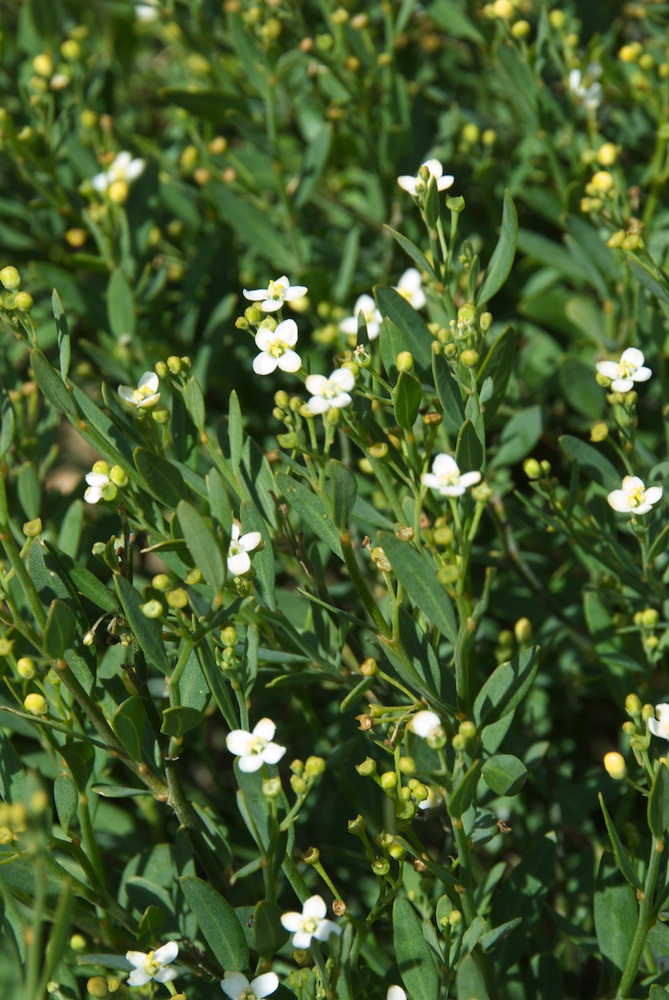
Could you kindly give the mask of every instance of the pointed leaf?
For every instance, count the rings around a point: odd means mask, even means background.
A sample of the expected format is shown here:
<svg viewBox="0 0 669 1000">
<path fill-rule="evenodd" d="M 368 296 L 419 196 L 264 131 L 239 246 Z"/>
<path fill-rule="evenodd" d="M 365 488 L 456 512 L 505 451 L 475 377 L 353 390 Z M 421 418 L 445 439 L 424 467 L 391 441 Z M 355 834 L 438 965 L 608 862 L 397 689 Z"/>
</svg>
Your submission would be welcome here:
<svg viewBox="0 0 669 1000">
<path fill-rule="evenodd" d="M 481 772 L 482 764 L 482 760 L 476 760 L 464 775 L 448 803 L 449 813 L 452 818 L 459 819 L 470 806 L 474 800 L 477 786 Z"/>
<path fill-rule="evenodd" d="M 452 604 L 442 585 L 437 578 L 436 569 L 428 556 L 419 552 L 413 544 L 401 540 L 389 532 L 380 532 L 379 541 L 392 566 L 392 571 L 405 589 L 412 600 L 425 616 L 429 624 L 436 626 L 443 635 L 455 644 L 457 637 L 457 625 Z"/>
<path fill-rule="evenodd" d="M 443 415 L 444 423 L 449 434 L 458 434 L 465 420 L 464 406 L 460 389 L 453 375 L 452 370 L 444 355 L 434 353 L 432 361 L 432 367 L 435 386 L 439 400 L 443 408 Z"/>
<path fill-rule="evenodd" d="M 485 416 L 488 426 L 504 398 L 510 377 L 513 371 L 515 358 L 517 338 L 516 332 L 510 327 L 506 327 L 492 344 L 478 372 L 478 383 L 481 387 L 487 378 L 493 379 L 493 392 L 491 397 L 485 405 Z"/>
<path fill-rule="evenodd" d="M 664 761 L 658 765 L 649 796 L 647 809 L 648 825 L 651 832 L 657 839 L 661 839 L 669 826 L 669 769 Z"/>
<path fill-rule="evenodd" d="M 175 706 L 165 709 L 162 714 L 162 719 L 161 732 L 175 738 L 179 739 L 187 732 L 199 726 L 203 718 L 203 713 L 196 709 L 185 705 L 183 706 Z"/>
<path fill-rule="evenodd" d="M 331 497 L 334 522 L 339 531 L 343 532 L 347 529 L 348 521 L 356 500 L 357 492 L 357 483 L 355 477 L 344 464 L 336 460 L 332 460 L 329 467 L 331 482 Z"/>
<path fill-rule="evenodd" d="M 122 703 L 112 717 L 110 725 L 134 761 L 139 762 L 142 758 L 141 746 L 145 720 L 145 711 L 141 699 L 138 695 L 132 695 Z"/>
<path fill-rule="evenodd" d="M 54 660 L 62 658 L 70 645 L 76 629 L 76 620 L 73 612 L 65 602 L 57 599 L 52 601 L 48 614 L 43 637 L 44 648 L 47 656 Z"/>
<path fill-rule="evenodd" d="M 163 505 L 170 508 L 175 508 L 179 502 L 187 497 L 188 492 L 182 476 L 173 463 L 145 448 L 136 448 L 133 454 L 134 463 L 143 480 L 144 487 Z"/>
<path fill-rule="evenodd" d="M 479 289 L 476 299 L 477 308 L 481 309 L 500 289 L 504 284 L 511 270 L 515 255 L 518 238 L 518 221 L 516 208 L 508 190 L 504 194 L 503 212 L 500 236 L 485 274 L 483 282 Z"/>
<path fill-rule="evenodd" d="M 434 1000 L 439 994 L 439 975 L 434 956 L 424 936 L 421 920 L 408 900 L 402 896 L 398 896 L 393 905 L 393 940 L 395 956 L 402 981 L 411 1000 Z"/>
<path fill-rule="evenodd" d="M 120 574 L 116 574 L 114 579 L 118 595 L 127 621 L 145 657 L 148 664 L 156 668 L 165 675 L 170 674 L 170 663 L 165 650 L 161 628 L 157 620 L 147 618 L 141 611 L 142 598 L 140 594 L 128 580 Z"/>
<path fill-rule="evenodd" d="M 422 387 L 419 379 L 405 372 L 400 372 L 398 379 L 393 392 L 393 402 L 395 418 L 400 427 L 410 432 L 418 415 L 422 399 Z"/>
<path fill-rule="evenodd" d="M 249 968 L 249 951 L 242 927 L 232 907 L 215 889 L 206 882 L 194 876 L 182 876 L 179 881 L 183 893 L 197 921 L 199 928 L 210 947 L 219 965 L 225 970 L 240 970 Z"/>
<path fill-rule="evenodd" d="M 482 774 L 483 779 L 490 789 L 498 795 L 505 796 L 512 796 L 517 794 L 522 788 L 525 783 L 528 773 L 524 764 L 515 756 L 508 754 L 498 754 L 489 758 L 483 765 Z"/>
<path fill-rule="evenodd" d="M 226 574 L 226 565 L 221 551 L 221 547 L 217 539 L 203 517 L 191 504 L 182 500 L 177 507 L 177 517 L 185 540 L 196 567 L 200 570 L 204 579 L 215 591 L 219 595 L 223 592 Z"/>
<path fill-rule="evenodd" d="M 135 309 L 132 292 L 128 283 L 121 270 L 117 268 L 111 274 L 107 288 L 107 308 L 109 328 L 117 339 L 134 334 L 136 326 Z"/>
<path fill-rule="evenodd" d="M 380 313 L 392 321 L 399 329 L 407 341 L 408 349 L 413 355 L 417 366 L 424 371 L 430 369 L 432 356 L 432 336 L 424 320 L 403 296 L 392 287 L 378 286 L 374 288 L 374 293 Z"/>
<path fill-rule="evenodd" d="M 76 815 L 79 802 L 79 794 L 75 782 L 67 773 L 62 773 L 54 780 L 54 800 L 59 822 L 63 830 L 67 834 L 73 819 Z"/>
<path fill-rule="evenodd" d="M 470 420 L 466 420 L 462 425 L 457 439 L 455 459 L 461 472 L 481 471 L 484 461 L 484 451 L 474 425 Z"/>
<path fill-rule="evenodd" d="M 598 797 L 605 821 L 615 858 L 619 868 L 624 877 L 635 890 L 642 890 L 643 886 L 642 882 L 627 855 L 621 840 L 614 824 L 613 823 L 601 793 L 600 791 Z"/>
</svg>

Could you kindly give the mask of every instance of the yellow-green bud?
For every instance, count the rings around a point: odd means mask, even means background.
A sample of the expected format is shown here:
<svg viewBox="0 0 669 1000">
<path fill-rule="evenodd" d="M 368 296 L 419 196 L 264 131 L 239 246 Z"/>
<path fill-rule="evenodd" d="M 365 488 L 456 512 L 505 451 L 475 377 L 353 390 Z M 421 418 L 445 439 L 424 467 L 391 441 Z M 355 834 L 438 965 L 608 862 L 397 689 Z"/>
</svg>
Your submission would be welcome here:
<svg viewBox="0 0 669 1000">
<path fill-rule="evenodd" d="M 273 777 L 262 781 L 262 791 L 264 796 L 269 799 L 274 799 L 281 793 L 281 781 L 280 777 Z"/>
<path fill-rule="evenodd" d="M 516 640 L 520 643 L 527 643 L 531 641 L 533 631 L 532 624 L 528 618 L 522 617 L 514 624 L 514 632 Z"/>
<path fill-rule="evenodd" d="M 89 978 L 86 985 L 89 995 L 100 1000 L 104 1000 L 108 995 L 108 989 L 106 979 L 100 976 Z"/>
<path fill-rule="evenodd" d="M 37 537 L 42 531 L 42 523 L 41 518 L 35 518 L 35 519 L 28 521 L 23 524 L 23 532 L 28 537 Z"/>
<path fill-rule="evenodd" d="M 359 836 L 365 832 L 366 826 L 364 818 L 359 814 L 353 819 L 348 821 L 347 827 L 349 833 Z"/>
<path fill-rule="evenodd" d="M 401 351 L 396 358 L 396 365 L 399 372 L 403 372 L 409 374 L 413 372 L 414 366 L 414 362 L 413 355 L 408 351 Z"/>
<path fill-rule="evenodd" d="M 186 584 L 191 585 L 195 585 L 201 582 L 202 576 L 200 570 L 196 567 L 192 568 L 186 576 L 185 580 Z"/>
<path fill-rule="evenodd" d="M 288 408 L 289 403 L 289 398 L 288 393 L 284 390 L 280 390 L 275 393 L 274 399 L 275 405 L 284 409 Z"/>
<path fill-rule="evenodd" d="M 468 303 L 458 308 L 458 321 L 467 324 L 471 324 L 475 322 L 477 317 L 477 309 L 473 304 Z"/>
<path fill-rule="evenodd" d="M 413 757 L 407 756 L 401 756 L 398 763 L 400 772 L 405 775 L 415 775 L 417 772 L 417 764 Z"/>
<path fill-rule="evenodd" d="M 160 425 L 166 425 L 170 419 L 170 411 L 166 406 L 161 405 L 155 406 L 151 409 L 151 417 L 153 421 Z"/>
<path fill-rule="evenodd" d="M 425 801 L 429 795 L 427 787 L 421 782 L 417 781 L 412 781 L 410 784 L 410 789 L 413 796 L 417 802 Z"/>
<path fill-rule="evenodd" d="M 653 705 L 647 703 L 643 705 L 641 712 L 644 721 L 655 718 L 655 709 Z"/>
<path fill-rule="evenodd" d="M 466 750 L 469 742 L 461 733 L 458 733 L 453 736 L 452 743 L 453 748 L 458 752 L 462 752 Z"/>
<path fill-rule="evenodd" d="M 159 361 L 154 365 L 154 370 L 160 379 L 164 379 L 168 373 L 167 365 L 163 361 Z"/>
<path fill-rule="evenodd" d="M 178 375 L 182 369 L 182 362 L 180 357 L 176 356 L 171 356 L 167 358 L 166 364 L 169 372 L 174 375 Z"/>
<path fill-rule="evenodd" d="M 85 937 L 82 934 L 76 933 L 70 937 L 70 946 L 74 952 L 85 952 L 88 947 L 88 943 Z"/>
<path fill-rule="evenodd" d="M 406 855 L 406 850 L 400 843 L 394 843 L 388 848 L 388 852 L 393 859 L 398 861 L 403 859 Z"/>
<path fill-rule="evenodd" d="M 613 233 L 612 233 L 605 245 L 610 248 L 620 248 L 623 244 L 626 237 L 626 234 L 624 230 L 619 230 Z"/>
<path fill-rule="evenodd" d="M 357 773 L 362 776 L 372 776 L 376 774 L 377 768 L 376 762 L 371 758 L 367 757 L 362 763 L 356 766 Z"/>
<path fill-rule="evenodd" d="M 177 588 L 166 593 L 166 600 L 169 607 L 175 609 L 180 609 L 186 607 L 188 604 L 188 596 L 186 592 L 183 588 Z"/>
<path fill-rule="evenodd" d="M 43 695 L 36 693 L 30 693 L 24 700 L 24 708 L 31 714 L 37 716 L 43 716 L 47 714 L 49 710 L 48 704 Z"/>
<path fill-rule="evenodd" d="M 371 676 L 378 673 L 378 665 L 375 659 L 371 657 L 367 657 L 360 666 L 360 671 L 365 676 Z"/>
<path fill-rule="evenodd" d="M 34 661 L 29 657 L 20 657 L 17 662 L 17 671 L 22 678 L 27 680 L 31 679 L 35 676 L 36 672 Z"/>
<path fill-rule="evenodd" d="M 384 858 L 379 857 L 374 860 L 371 866 L 373 873 L 378 876 L 384 876 L 388 874 L 390 870 L 390 864 L 388 860 Z"/>
<path fill-rule="evenodd" d="M 290 785 L 296 795 L 303 795 L 307 791 L 308 787 L 307 783 L 304 778 L 303 778 L 297 774 L 292 774 L 290 777 Z"/>
<path fill-rule="evenodd" d="M 386 457 L 388 453 L 388 445 L 384 442 L 380 442 L 372 445 L 369 449 L 369 453 L 372 458 L 378 459 Z"/>
<path fill-rule="evenodd" d="M 531 27 L 530 23 L 527 21 L 522 19 L 515 22 L 511 27 L 511 33 L 514 37 L 525 38 L 530 33 Z"/>
<path fill-rule="evenodd" d="M 627 736 L 634 737 L 636 730 L 635 725 L 632 721 L 627 721 L 622 724 L 622 730 Z"/>
<path fill-rule="evenodd" d="M 393 771 L 386 771 L 380 778 L 381 787 L 387 792 L 395 790 L 397 788 L 398 780 L 396 773 Z"/>
<path fill-rule="evenodd" d="M 151 581 L 151 586 L 160 591 L 165 591 L 169 589 L 172 582 L 170 576 L 164 573 L 161 573 L 154 576 Z"/>
<path fill-rule="evenodd" d="M 23 312 L 27 312 L 33 307 L 33 298 L 28 292 L 20 291 L 16 293 L 14 301 L 16 308 Z"/>
<path fill-rule="evenodd" d="M 221 640 L 225 646 L 235 646 L 237 642 L 238 638 L 236 630 L 233 626 L 229 625 L 221 630 Z"/>
<path fill-rule="evenodd" d="M 459 734 L 469 741 L 475 737 L 476 733 L 476 726 L 471 720 L 466 720 L 459 724 Z"/>
<path fill-rule="evenodd" d="M 641 614 L 642 625 L 647 628 L 655 628 L 659 621 L 659 614 L 656 609 L 649 608 L 644 610 Z"/>
<path fill-rule="evenodd" d="M 626 250 L 636 250 L 639 246 L 641 242 L 641 238 L 638 233 L 633 233 L 626 235 L 621 244 L 622 248 Z"/>
<path fill-rule="evenodd" d="M 320 863 L 320 850 L 316 847 L 311 846 L 302 854 L 302 860 L 309 865 L 314 865 Z"/>
<path fill-rule="evenodd" d="M 309 756 L 305 763 L 305 772 L 307 776 L 313 778 L 321 776 L 325 772 L 326 766 L 326 762 L 322 757 L 316 756 Z"/>
<path fill-rule="evenodd" d="M 458 927 L 462 922 L 462 913 L 454 908 L 448 915 L 448 921 L 451 927 L 454 928 Z"/>
<path fill-rule="evenodd" d="M 148 601 L 140 606 L 140 610 L 144 616 L 150 619 L 156 619 L 161 617 L 163 613 L 163 607 L 160 601 L 156 599 Z"/>
<path fill-rule="evenodd" d="M 608 774 L 615 780 L 621 780 L 627 775 L 627 768 L 625 760 L 619 752 L 609 752 L 604 757 L 604 766 Z"/>
<path fill-rule="evenodd" d="M 468 368 L 475 368 L 479 361 L 479 356 L 478 352 L 472 349 L 467 349 L 462 352 L 460 358 L 463 365 Z"/>
<path fill-rule="evenodd" d="M 119 488 L 123 488 L 127 486 L 129 482 L 129 478 L 123 469 L 119 465 L 115 465 L 110 469 L 109 477 L 112 483 Z"/>
</svg>

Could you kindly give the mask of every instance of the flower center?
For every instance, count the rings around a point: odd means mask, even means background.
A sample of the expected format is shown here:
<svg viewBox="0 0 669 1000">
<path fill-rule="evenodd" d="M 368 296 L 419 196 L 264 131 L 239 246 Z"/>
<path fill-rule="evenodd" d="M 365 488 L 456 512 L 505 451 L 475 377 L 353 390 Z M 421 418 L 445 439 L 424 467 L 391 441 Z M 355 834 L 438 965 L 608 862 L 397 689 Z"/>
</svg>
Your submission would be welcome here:
<svg viewBox="0 0 669 1000">
<path fill-rule="evenodd" d="M 331 380 L 327 380 L 325 384 L 322 387 L 319 394 L 326 399 L 335 399 L 340 393 L 340 389 L 338 385 Z"/>
<path fill-rule="evenodd" d="M 284 342 L 277 339 L 270 345 L 268 349 L 268 353 L 273 357 L 277 358 L 282 356 L 288 349 L 288 345 Z"/>
<path fill-rule="evenodd" d="M 146 957 L 145 970 L 148 975 L 153 976 L 160 970 L 161 964 L 154 959 L 154 951 L 150 951 Z"/>
<path fill-rule="evenodd" d="M 249 988 L 244 989 L 239 995 L 238 1000 L 257 1000 L 255 993 Z"/>
<path fill-rule="evenodd" d="M 458 485 L 460 478 L 459 470 L 455 470 L 447 473 L 441 473 L 438 477 L 438 479 L 440 486 L 445 486 Z"/>
<path fill-rule="evenodd" d="M 138 404 L 153 394 L 153 390 L 151 389 L 149 385 L 145 384 L 135 389 L 133 395 L 134 401 Z"/>
<path fill-rule="evenodd" d="M 261 737 L 257 736 L 254 736 L 249 744 L 248 753 L 251 755 L 255 755 L 262 754 L 267 745 L 267 741 Z"/>
<path fill-rule="evenodd" d="M 268 298 L 275 300 L 283 300 L 286 290 L 285 286 L 279 282 L 270 281 L 267 292 L 268 292 Z"/>
<path fill-rule="evenodd" d="M 229 547 L 228 554 L 230 556 L 235 556 L 241 553 L 243 550 L 239 540 L 231 540 Z"/>
<path fill-rule="evenodd" d="M 619 365 L 619 376 L 623 378 L 628 378 L 633 376 L 637 369 L 637 366 L 627 361 L 621 361 Z"/>
<path fill-rule="evenodd" d="M 303 924 L 303 930 L 310 934 L 314 934 L 316 931 L 320 922 L 319 918 L 313 917 L 306 919 Z"/>
<path fill-rule="evenodd" d="M 628 494 L 628 503 L 631 508 L 636 508 L 640 506 L 644 503 L 645 499 L 644 495 L 645 491 L 643 487 L 637 487 Z"/>
</svg>

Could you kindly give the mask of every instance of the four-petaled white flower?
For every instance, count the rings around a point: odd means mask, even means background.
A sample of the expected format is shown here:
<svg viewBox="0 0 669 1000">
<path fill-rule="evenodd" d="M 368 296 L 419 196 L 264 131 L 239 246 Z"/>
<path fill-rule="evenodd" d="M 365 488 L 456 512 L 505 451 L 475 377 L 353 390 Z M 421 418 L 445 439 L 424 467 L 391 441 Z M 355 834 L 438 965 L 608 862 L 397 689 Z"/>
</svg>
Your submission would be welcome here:
<svg viewBox="0 0 669 1000">
<path fill-rule="evenodd" d="M 652 734 L 662 739 L 669 740 L 669 704 L 663 703 L 657 705 L 655 709 L 657 719 L 648 719 L 648 728 Z"/>
<path fill-rule="evenodd" d="M 284 928 L 293 934 L 293 946 L 298 949 L 307 949 L 310 945 L 312 937 L 319 941 L 325 941 L 333 934 L 341 934 L 341 928 L 332 921 L 326 918 L 327 909 L 325 902 L 321 896 L 315 895 L 305 901 L 302 913 L 296 912 L 289 912 L 281 916 L 281 922 Z"/>
<path fill-rule="evenodd" d="M 282 308 L 284 302 L 303 298 L 307 293 L 307 287 L 299 285 L 292 286 L 288 277 L 284 275 L 270 282 L 267 288 L 253 290 L 243 289 L 243 294 L 248 300 L 260 303 L 261 310 L 265 312 L 275 312 Z"/>
<path fill-rule="evenodd" d="M 597 78 L 601 75 L 602 69 L 598 64 L 589 64 L 584 75 L 580 69 L 572 69 L 569 74 L 568 81 L 568 91 L 588 110 L 595 111 L 601 103 L 603 98 L 603 89 Z M 585 82 L 587 77 L 589 82 Z"/>
<path fill-rule="evenodd" d="M 144 160 L 137 158 L 133 159 L 131 153 L 124 151 L 118 154 L 106 170 L 94 176 L 91 181 L 92 186 L 97 192 L 102 194 L 106 193 L 112 184 L 118 182 L 130 183 L 142 174 L 146 165 Z"/>
<path fill-rule="evenodd" d="M 382 321 L 382 317 L 376 306 L 375 300 L 369 294 L 363 294 L 356 301 L 352 316 L 346 318 L 340 322 L 339 329 L 345 334 L 357 336 L 358 330 L 358 314 L 362 313 L 367 329 L 368 340 L 372 340 L 378 337 Z"/>
<path fill-rule="evenodd" d="M 259 530 L 240 535 L 240 528 L 238 524 L 233 522 L 231 529 L 231 538 L 227 555 L 227 567 L 229 572 L 236 576 L 243 576 L 251 568 L 251 560 L 248 553 L 256 549 L 263 539 Z"/>
<path fill-rule="evenodd" d="M 251 982 L 239 971 L 226 971 L 220 985 L 224 993 L 233 1000 L 261 1000 L 277 990 L 279 984 L 279 980 L 276 974 L 272 972 L 266 973 L 255 978 Z"/>
<path fill-rule="evenodd" d="M 396 289 L 410 304 L 414 309 L 419 310 L 426 304 L 426 297 L 422 287 L 422 279 L 420 271 L 416 268 L 409 268 L 403 273 L 398 282 Z"/>
<path fill-rule="evenodd" d="M 177 957 L 179 948 L 177 942 L 171 941 L 152 952 L 145 953 L 134 951 L 127 951 L 125 958 L 135 967 L 127 980 L 127 986 L 144 986 L 152 980 L 162 983 L 166 983 L 176 979 L 177 971 L 167 967 Z"/>
<path fill-rule="evenodd" d="M 451 456 L 441 452 L 434 459 L 431 473 L 426 473 L 421 476 L 421 482 L 427 487 L 438 490 L 441 495 L 455 497 L 463 495 L 467 488 L 476 484 L 481 480 L 481 473 L 476 471 L 461 473 L 455 459 Z"/>
<path fill-rule="evenodd" d="M 622 480 L 622 489 L 612 491 L 607 498 L 609 505 L 617 512 L 629 514 L 643 514 L 649 511 L 653 505 L 661 499 L 664 488 L 655 486 L 646 488 L 643 481 L 637 476 L 627 476 Z"/>
<path fill-rule="evenodd" d="M 160 393 L 157 391 L 159 386 L 159 381 L 157 373 L 148 371 L 143 373 L 135 389 L 130 386 L 122 385 L 118 387 L 119 396 L 126 402 L 133 404 L 139 409 L 152 407 L 160 399 Z"/>
<path fill-rule="evenodd" d="M 436 181 L 438 192 L 446 190 L 451 187 L 454 182 L 454 176 L 443 174 L 443 165 L 436 159 L 432 158 L 424 162 L 416 176 L 402 175 L 397 178 L 397 182 L 400 187 L 415 197 L 420 193 L 426 192 L 429 182 L 433 177 Z M 427 180 L 421 176 L 421 170 L 424 174 L 423 168 L 427 168 Z"/>
<path fill-rule="evenodd" d="M 298 330 L 295 321 L 291 319 L 287 319 L 278 324 L 274 331 L 262 326 L 258 329 L 255 338 L 256 345 L 261 353 L 253 360 L 253 368 L 256 374 L 265 375 L 274 372 L 277 366 L 283 371 L 293 373 L 298 371 L 301 366 L 301 357 L 292 349 L 298 341 Z"/>
<path fill-rule="evenodd" d="M 407 995 L 403 988 L 397 985 L 391 985 L 388 989 L 387 993 L 386 1000 L 407 1000 Z"/>
<path fill-rule="evenodd" d="M 226 745 L 229 751 L 239 757 L 239 769 L 244 772 L 253 772 L 259 770 L 263 763 L 276 765 L 286 752 L 286 748 L 272 742 L 276 728 L 275 723 L 268 718 L 263 718 L 256 725 L 251 733 L 241 729 L 231 731 L 226 738 Z"/>
<path fill-rule="evenodd" d="M 427 740 L 437 740 L 443 737 L 444 733 L 443 727 L 439 716 L 435 713 L 429 710 L 421 710 L 414 715 L 411 719 L 408 727 L 417 735 Z"/>
<path fill-rule="evenodd" d="M 607 378 L 612 379 L 611 390 L 624 393 L 632 389 L 635 382 L 645 382 L 652 376 L 652 370 L 644 365 L 644 355 L 638 348 L 628 348 L 621 355 L 620 362 L 606 361 L 598 362 L 596 366 L 598 372 Z"/>
<path fill-rule="evenodd" d="M 92 504 L 96 504 L 102 499 L 106 500 L 113 499 L 117 494 L 116 486 L 113 484 L 108 475 L 101 472 L 91 471 L 85 475 L 85 480 L 88 485 L 84 495 L 85 502 Z"/>
<path fill-rule="evenodd" d="M 341 368 L 334 371 L 328 379 L 322 375 L 314 374 L 307 377 L 305 382 L 306 390 L 312 394 L 307 403 L 310 413 L 321 414 L 327 411 L 330 407 L 341 408 L 348 406 L 352 401 L 351 395 L 349 394 L 355 383 L 355 376 L 349 368 Z"/>
</svg>

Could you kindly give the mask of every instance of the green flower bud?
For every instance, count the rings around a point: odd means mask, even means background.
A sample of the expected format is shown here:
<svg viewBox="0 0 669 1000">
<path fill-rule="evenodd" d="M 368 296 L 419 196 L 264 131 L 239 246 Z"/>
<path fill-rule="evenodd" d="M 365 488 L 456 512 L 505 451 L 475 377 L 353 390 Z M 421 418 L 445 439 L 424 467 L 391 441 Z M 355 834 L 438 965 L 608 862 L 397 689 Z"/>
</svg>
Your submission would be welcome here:
<svg viewBox="0 0 669 1000">
<path fill-rule="evenodd" d="M 35 716 L 43 716 L 47 714 L 49 710 L 49 707 L 47 702 L 43 695 L 36 693 L 30 693 L 24 700 L 24 707 L 27 712 Z"/>
<path fill-rule="evenodd" d="M 127 486 L 129 482 L 129 479 L 124 470 L 118 465 L 114 465 L 109 472 L 109 477 L 112 483 L 119 488 L 123 488 Z"/>
<path fill-rule="evenodd" d="M 381 775 L 380 782 L 381 786 L 386 792 L 393 791 L 397 788 L 398 780 L 396 773 L 393 771 L 388 771 Z"/>
<path fill-rule="evenodd" d="M 151 581 L 151 585 L 157 590 L 162 591 L 168 590 L 172 584 L 170 576 L 164 573 L 161 573 L 154 576 Z"/>
<path fill-rule="evenodd" d="M 16 308 L 23 312 L 27 312 L 33 307 L 33 299 L 31 295 L 23 290 L 16 293 L 14 301 Z"/>
<path fill-rule="evenodd" d="M 108 995 L 108 989 L 106 979 L 100 976 L 89 978 L 86 985 L 89 995 L 100 1000 L 104 1000 Z"/>
<path fill-rule="evenodd" d="M 413 818 L 416 813 L 416 807 L 412 801 L 399 801 L 396 807 L 396 815 L 399 820 L 407 821 Z"/>
<path fill-rule="evenodd" d="M 376 762 L 371 758 L 367 757 L 362 763 L 356 766 L 357 773 L 362 776 L 372 776 L 376 774 L 377 768 Z"/>
<path fill-rule="evenodd" d="M 82 934 L 76 933 L 70 937 L 70 946 L 74 952 L 85 952 L 88 947 L 88 943 L 85 937 Z"/>
<path fill-rule="evenodd" d="M 398 763 L 400 772 L 405 775 L 415 775 L 417 771 L 417 767 L 416 762 L 413 757 L 407 756 L 401 756 Z"/>
<path fill-rule="evenodd" d="M 359 814 L 353 819 L 348 821 L 347 827 L 349 833 L 359 836 L 365 832 L 366 826 L 364 818 Z"/>
<path fill-rule="evenodd" d="M 234 626 L 229 625 L 222 629 L 220 636 L 224 645 L 229 646 L 235 646 L 238 640 L 237 632 Z"/>
<path fill-rule="evenodd" d="M 296 795 L 304 795 L 308 789 L 308 785 L 304 778 L 296 774 L 292 774 L 289 779 L 291 787 Z"/>
<path fill-rule="evenodd" d="M 403 372 L 409 374 L 413 373 L 414 363 L 413 355 L 408 351 L 401 351 L 396 358 L 396 365 L 399 372 Z"/>
<path fill-rule="evenodd" d="M 654 609 L 649 608 L 643 611 L 641 615 L 643 626 L 647 628 L 655 628 L 659 621 L 659 613 Z"/>
<path fill-rule="evenodd" d="M 307 757 L 305 764 L 305 772 L 308 777 L 313 777 L 313 778 L 321 776 L 325 772 L 326 766 L 326 762 L 322 757 L 314 756 Z"/>
<path fill-rule="evenodd" d="M 28 537 L 37 537 L 42 531 L 43 526 L 40 518 L 35 518 L 35 519 L 28 521 L 23 524 L 23 532 Z"/>
<path fill-rule="evenodd" d="M 382 877 L 388 874 L 390 870 L 390 864 L 388 860 L 384 858 L 379 857 L 372 863 L 371 868 L 374 874 Z"/>
<path fill-rule="evenodd" d="M 280 390 L 275 393 L 274 400 L 277 407 L 281 407 L 282 409 L 286 409 L 289 404 L 289 396 L 285 390 Z"/>
<path fill-rule="evenodd" d="M 166 362 L 167 368 L 170 373 L 174 375 L 178 375 L 182 369 L 182 365 L 181 358 L 177 356 L 169 356 Z"/>
<path fill-rule="evenodd" d="M 627 695 L 625 703 L 625 709 L 628 715 L 633 719 L 639 718 L 641 716 L 642 708 L 641 702 L 638 696 L 634 693 Z"/>
<path fill-rule="evenodd" d="M 462 921 L 462 914 L 460 911 L 453 909 L 448 915 L 448 921 L 451 927 L 454 928 L 458 927 Z"/>
<path fill-rule="evenodd" d="M 167 365 L 163 361 L 159 361 L 154 365 L 154 370 L 160 379 L 164 379 L 168 373 Z"/>
<path fill-rule="evenodd" d="M 477 366 L 479 361 L 479 356 L 478 352 L 472 349 L 465 349 L 461 355 L 461 360 L 463 365 L 468 368 L 473 368 Z"/>
<path fill-rule="evenodd" d="M 168 606 L 173 609 L 180 609 L 185 607 L 189 604 L 187 592 L 182 588 L 177 588 L 167 592 L 166 597 Z"/>
<path fill-rule="evenodd" d="M 156 599 L 148 601 L 140 606 L 140 610 L 144 616 L 150 619 L 155 619 L 160 618 L 163 614 L 163 607 L 160 601 Z"/>
<path fill-rule="evenodd" d="M 621 780 L 627 775 L 627 768 L 625 760 L 619 752 L 609 752 L 604 757 L 604 766 L 608 774 L 615 780 Z"/>
<path fill-rule="evenodd" d="M 475 737 L 476 733 L 476 726 L 472 721 L 466 720 L 459 724 L 459 734 L 469 741 Z"/>
<path fill-rule="evenodd" d="M 151 411 L 151 417 L 158 425 L 166 425 L 170 419 L 170 410 L 165 406 L 160 405 L 152 407 Z"/>
<path fill-rule="evenodd" d="M 185 581 L 186 585 L 195 585 L 201 582 L 202 578 L 200 570 L 196 567 L 192 568 L 186 576 Z"/>
<path fill-rule="evenodd" d="M 482 332 L 486 334 L 492 325 L 493 319 L 493 315 L 489 312 L 483 312 L 479 318 L 479 322 Z"/>
<path fill-rule="evenodd" d="M 303 852 L 302 859 L 306 864 L 310 865 L 314 865 L 320 863 L 320 851 L 315 847 L 309 847 L 306 852 Z"/>
<path fill-rule="evenodd" d="M 34 662 L 30 657 L 20 657 L 17 662 L 17 671 L 22 678 L 28 680 L 32 679 L 36 675 L 36 670 Z"/>
<path fill-rule="evenodd" d="M 522 644 L 525 644 L 530 642 L 533 633 L 532 624 L 528 618 L 522 617 L 514 624 L 514 634 L 517 641 Z"/>
<path fill-rule="evenodd" d="M 264 796 L 269 799 L 274 799 L 281 793 L 281 781 L 280 777 L 273 777 L 262 781 L 262 791 Z"/>
<path fill-rule="evenodd" d="M 15 266 L 6 266 L 0 270 L 0 282 L 8 291 L 15 291 L 19 289 L 21 281 L 21 278 L 19 272 Z"/>
</svg>

